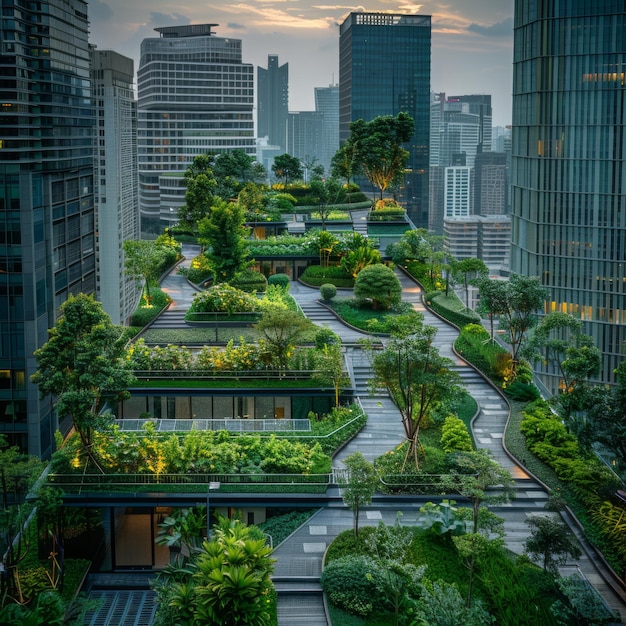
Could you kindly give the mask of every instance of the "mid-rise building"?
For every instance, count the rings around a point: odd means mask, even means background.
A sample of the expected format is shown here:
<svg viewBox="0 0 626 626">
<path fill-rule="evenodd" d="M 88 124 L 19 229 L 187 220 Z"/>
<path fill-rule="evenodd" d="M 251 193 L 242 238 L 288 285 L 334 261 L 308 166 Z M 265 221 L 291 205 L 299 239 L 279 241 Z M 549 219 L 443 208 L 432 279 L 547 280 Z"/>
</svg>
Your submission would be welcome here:
<svg viewBox="0 0 626 626">
<path fill-rule="evenodd" d="M 465 166 L 452 166 L 445 168 L 444 197 L 444 220 L 451 217 L 467 217 L 471 215 L 472 179 L 472 168 Z"/>
<path fill-rule="evenodd" d="M 277 146 L 285 154 L 286 148 L 289 88 L 289 70 L 288 63 L 279 64 L 278 55 L 268 55 L 268 68 L 257 67 L 257 134 L 259 138 L 267 138 L 267 144 Z"/>
<path fill-rule="evenodd" d="M 136 281 L 126 276 L 124 265 L 124 241 L 139 239 L 139 222 L 137 176 L 137 107 L 133 89 L 134 73 L 134 61 L 111 50 L 98 50 L 92 47 L 92 69 L 93 89 L 97 121 L 94 151 L 94 168 L 97 239 L 97 297 L 114 324 L 122 324 L 128 321 L 136 308 L 141 293 Z"/>
<path fill-rule="evenodd" d="M 340 27 L 339 54 L 339 103 L 340 143 L 344 142 L 349 138 L 351 122 L 360 119 L 370 121 L 380 115 L 396 115 L 400 112 L 406 112 L 413 118 L 415 125 L 414 134 L 406 147 L 410 154 L 404 185 L 398 197 L 406 206 L 408 215 L 417 227 L 428 227 L 429 110 L 430 100 L 431 16 L 424 15 L 359 12 L 349 14 Z"/>
<path fill-rule="evenodd" d="M 474 167 L 474 189 L 473 200 L 474 214 L 483 216 L 502 215 L 509 213 L 508 204 L 509 170 L 507 166 L 507 154 L 503 152 L 480 152 L 475 156 Z"/>
<path fill-rule="evenodd" d="M 96 289 L 96 264 L 93 149 L 94 117 L 90 75 L 87 4 L 85 0 L 49 0 L 35 3 L 3 2 L 3 18 L 0 22 L 0 62 L 2 110 L 0 116 L 0 333 L 2 340 L 0 355 L 0 434 L 29 453 L 47 457 L 53 449 L 53 435 L 59 423 L 50 397 L 40 400 L 37 386 L 29 381 L 37 366 L 34 352 L 48 340 L 48 330 L 55 325 L 62 305 L 70 295 L 81 293 L 94 294 Z"/>
<path fill-rule="evenodd" d="M 523 275 L 538 276 L 550 293 L 544 312 L 559 311 L 572 314 L 584 322 L 584 331 L 591 336 L 602 353 L 601 382 L 614 383 L 613 371 L 626 355 L 626 19 L 623 0 L 571 0 L 557 3 L 516 0 L 514 19 L 514 61 L 512 151 L 512 236 L 511 271 Z M 553 392 L 559 389 L 559 373 L 543 369 L 540 373 L 546 386 Z"/>
<path fill-rule="evenodd" d="M 176 221 L 176 210 L 184 204 L 184 172 L 196 155 L 231 151 L 237 149 L 254 156 L 256 152 L 253 114 L 254 98 L 254 67 L 242 62 L 242 45 L 239 39 L 217 37 L 212 29 L 217 23 L 155 28 L 161 37 L 144 39 L 141 44 L 141 56 L 137 79 L 138 95 L 138 146 L 139 200 L 142 237 L 154 237 Z"/>
</svg>

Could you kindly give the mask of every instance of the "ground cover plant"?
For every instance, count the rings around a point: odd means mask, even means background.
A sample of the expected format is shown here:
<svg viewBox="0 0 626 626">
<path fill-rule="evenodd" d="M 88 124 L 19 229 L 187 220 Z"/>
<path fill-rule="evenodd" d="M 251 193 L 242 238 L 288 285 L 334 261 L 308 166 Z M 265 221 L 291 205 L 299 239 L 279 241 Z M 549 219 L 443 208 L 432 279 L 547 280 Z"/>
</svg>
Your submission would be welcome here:
<svg viewBox="0 0 626 626">
<path fill-rule="evenodd" d="M 410 303 L 400 302 L 386 310 L 374 309 L 367 303 L 359 304 L 354 298 L 339 296 L 335 296 L 330 301 L 324 300 L 325 304 L 334 311 L 337 316 L 350 325 L 369 333 L 390 334 L 399 324 L 414 325 L 421 319 L 419 313 L 415 311 Z"/>
</svg>

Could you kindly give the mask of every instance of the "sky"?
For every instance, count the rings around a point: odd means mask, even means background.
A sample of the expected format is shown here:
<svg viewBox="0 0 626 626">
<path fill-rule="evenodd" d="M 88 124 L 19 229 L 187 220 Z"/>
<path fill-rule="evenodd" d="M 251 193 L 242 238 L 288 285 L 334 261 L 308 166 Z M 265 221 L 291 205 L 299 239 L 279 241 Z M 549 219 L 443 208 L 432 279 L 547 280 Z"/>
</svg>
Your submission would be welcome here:
<svg viewBox="0 0 626 626">
<path fill-rule="evenodd" d="M 204 23 L 219 24 L 214 29 L 216 36 L 237 38 L 242 41 L 243 62 L 267 68 L 267 55 L 278 54 L 280 64 L 289 63 L 289 111 L 314 111 L 314 88 L 338 84 L 338 54 L 339 26 L 347 15 L 354 11 L 383 12 L 432 15 L 431 90 L 449 95 L 492 94 L 493 124 L 503 126 L 511 123 L 513 0 L 425 0 L 419 4 L 408 0 L 371 0 L 367 5 L 327 4 L 313 0 L 178 0 L 89 0 L 90 41 L 100 49 L 112 49 L 135 60 L 135 71 L 138 67 L 140 44 L 144 38 L 159 36 L 154 27 Z"/>
</svg>

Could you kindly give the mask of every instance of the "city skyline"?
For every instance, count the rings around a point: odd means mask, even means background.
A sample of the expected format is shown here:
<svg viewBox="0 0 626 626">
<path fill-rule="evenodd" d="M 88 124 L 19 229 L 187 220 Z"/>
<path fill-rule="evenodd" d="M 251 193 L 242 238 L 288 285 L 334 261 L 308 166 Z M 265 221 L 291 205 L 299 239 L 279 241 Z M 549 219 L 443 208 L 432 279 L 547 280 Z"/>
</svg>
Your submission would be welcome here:
<svg viewBox="0 0 626 626">
<path fill-rule="evenodd" d="M 113 49 L 134 59 L 139 67 L 139 49 L 142 38 L 158 36 L 153 28 L 194 23 L 215 23 L 216 36 L 242 39 L 243 62 L 266 67 L 268 54 L 277 54 L 281 64 L 288 61 L 290 68 L 289 111 L 314 110 L 314 88 L 338 83 L 338 57 L 339 25 L 350 12 L 359 10 L 432 15 L 432 59 L 431 88 L 434 92 L 492 94 L 494 125 L 508 125 L 511 119 L 512 61 L 512 28 L 513 0 L 476 0 L 471 3 L 461 0 L 426 0 L 420 3 L 398 0 L 375 0 L 363 5 L 314 3 L 310 0 L 252 0 L 224 4 L 185 2 L 176 5 L 175 9 L 163 0 L 136 0 L 132 3 L 124 3 L 120 0 L 93 0 L 89 2 L 90 41 L 100 49 Z"/>
</svg>

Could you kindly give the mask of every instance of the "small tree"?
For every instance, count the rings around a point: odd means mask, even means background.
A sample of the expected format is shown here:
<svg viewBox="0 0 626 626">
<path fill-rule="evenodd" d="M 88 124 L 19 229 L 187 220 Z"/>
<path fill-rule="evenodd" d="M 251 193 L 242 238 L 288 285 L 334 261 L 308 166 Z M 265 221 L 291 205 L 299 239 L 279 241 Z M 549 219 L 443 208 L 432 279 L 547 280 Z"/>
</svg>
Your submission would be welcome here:
<svg viewBox="0 0 626 626">
<path fill-rule="evenodd" d="M 566 563 L 568 558 L 578 559 L 582 555 L 577 542 L 564 524 L 551 516 L 546 515 L 530 516 L 526 521 L 531 530 L 531 535 L 525 542 L 526 553 L 534 560 L 541 560 L 543 569 L 553 575 L 558 577 L 558 566 Z"/>
<path fill-rule="evenodd" d="M 355 452 L 345 458 L 345 464 L 347 472 L 347 480 L 344 484 L 342 495 L 343 501 L 354 512 L 354 529 L 355 537 L 358 537 L 359 525 L 359 513 L 361 508 L 367 505 L 371 502 L 379 481 L 377 472 L 373 465 L 365 459 L 361 452 Z"/>
<path fill-rule="evenodd" d="M 380 310 L 388 309 L 393 305 L 399 303 L 401 299 L 402 289 L 400 282 L 394 271 L 390 268 L 381 264 L 369 265 L 361 270 L 357 276 L 354 286 L 354 296 L 357 302 L 361 305 L 370 301 L 374 310 L 382 309 Z"/>
<path fill-rule="evenodd" d="M 289 181 L 300 180 L 302 179 L 303 175 L 302 165 L 299 159 L 288 154 L 284 154 L 275 157 L 272 167 L 272 171 L 278 179 L 282 179 L 286 187 L 289 183 Z"/>
<path fill-rule="evenodd" d="M 316 367 L 315 378 L 321 385 L 332 385 L 335 393 L 335 406 L 339 407 L 339 394 L 342 387 L 349 384 L 350 380 L 345 370 L 344 357 L 340 345 L 327 343 L 316 353 L 315 362 Z"/>
<path fill-rule="evenodd" d="M 480 280 L 486 278 L 488 274 L 488 269 L 486 265 L 481 259 L 475 258 L 468 258 L 456 262 L 452 264 L 452 272 L 456 279 L 463 284 L 465 292 L 466 309 L 470 309 L 469 302 L 469 286 L 472 284 L 480 283 Z"/>
<path fill-rule="evenodd" d="M 252 262 L 248 257 L 248 247 L 246 241 L 250 230 L 244 225 L 245 217 L 243 208 L 237 204 L 218 200 L 213 204 L 210 216 L 201 220 L 199 224 L 199 240 L 208 247 L 206 255 L 214 272 L 215 283 L 229 282 L 240 272 L 250 266 Z"/>
<path fill-rule="evenodd" d="M 137 280 L 143 280 L 145 287 L 145 297 L 147 304 L 151 304 L 151 296 L 150 287 L 151 283 L 156 281 L 160 275 L 163 262 L 166 255 L 166 251 L 154 241 L 146 240 L 126 240 L 123 245 L 124 249 L 124 257 L 125 273 L 131 278 Z"/>
<path fill-rule="evenodd" d="M 500 315 L 505 313 L 507 309 L 507 284 L 504 280 L 490 279 L 487 276 L 479 279 L 478 283 L 479 291 L 479 301 L 477 309 L 481 315 L 488 315 L 490 322 L 490 333 L 491 341 L 495 342 L 494 323 L 494 319 Z"/>
<path fill-rule="evenodd" d="M 294 346 L 303 333 L 312 327 L 311 321 L 294 311 L 272 307 L 265 311 L 255 328 L 261 332 L 267 342 L 272 358 L 277 364 L 279 368 L 286 368 Z"/>
<path fill-rule="evenodd" d="M 199 222 L 209 214 L 214 198 L 217 182 L 213 173 L 213 155 L 205 154 L 196 156 L 185 172 L 184 177 L 186 185 L 185 198 L 185 204 L 177 210 L 180 224 L 197 232 Z"/>
</svg>

